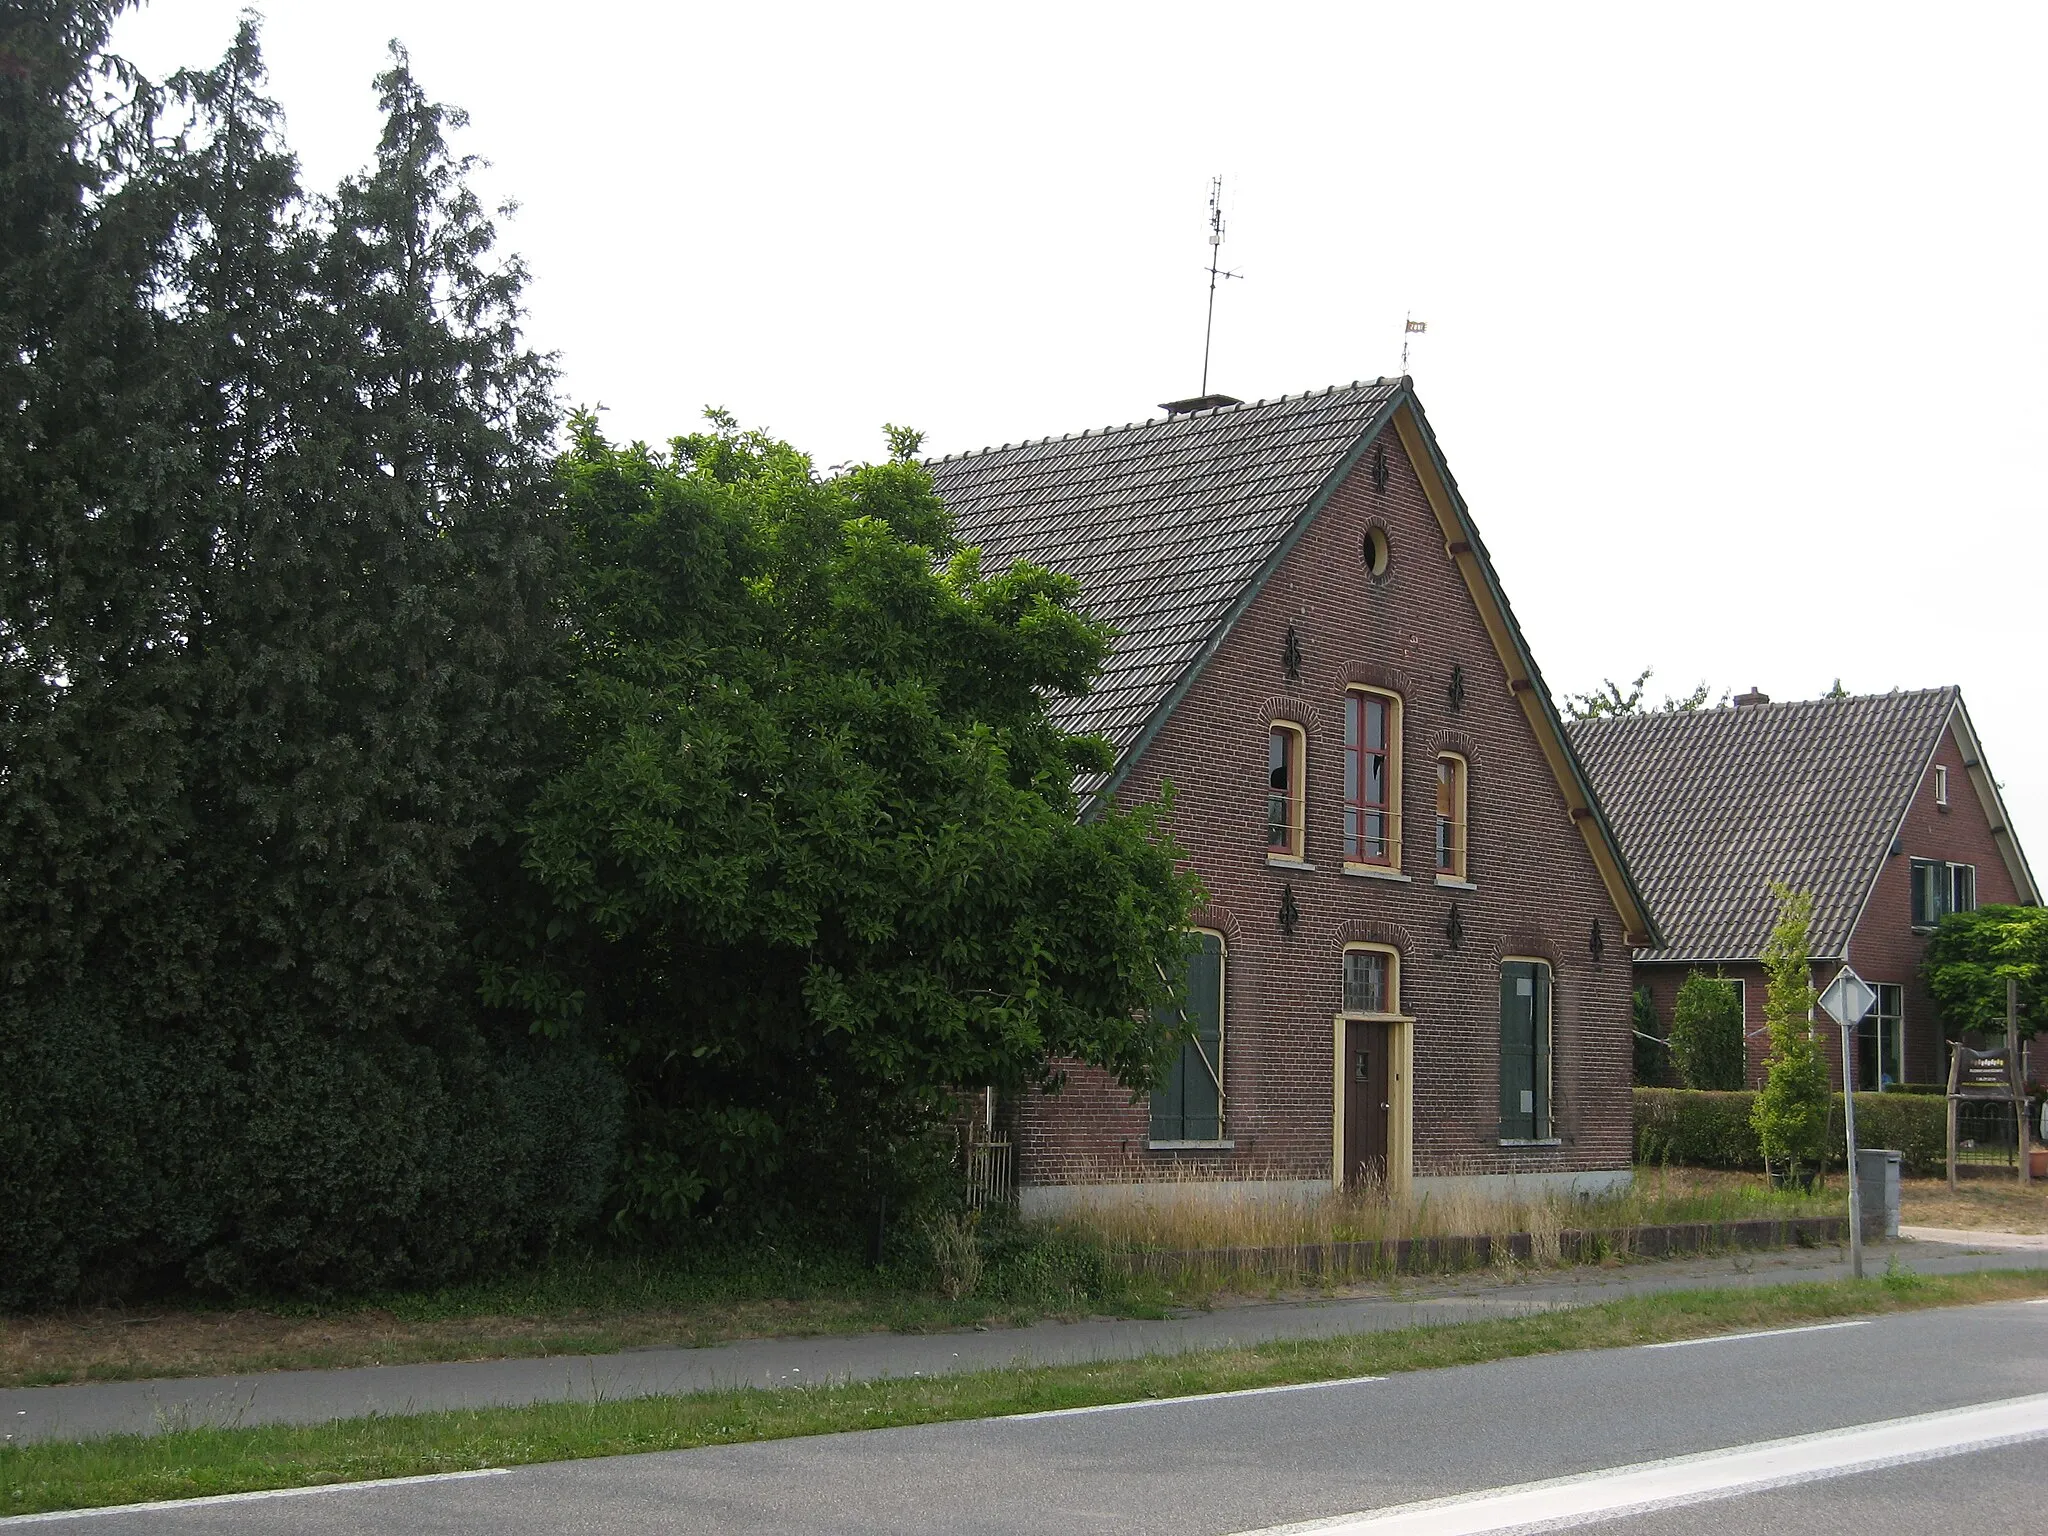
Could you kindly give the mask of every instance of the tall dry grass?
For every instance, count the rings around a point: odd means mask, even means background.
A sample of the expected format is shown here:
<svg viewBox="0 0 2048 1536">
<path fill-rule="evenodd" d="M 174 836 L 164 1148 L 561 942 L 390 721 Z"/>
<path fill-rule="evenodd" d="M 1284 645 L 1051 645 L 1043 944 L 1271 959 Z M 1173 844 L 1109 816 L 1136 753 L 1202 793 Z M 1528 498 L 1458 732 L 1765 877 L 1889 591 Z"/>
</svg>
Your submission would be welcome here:
<svg viewBox="0 0 2048 1536">
<path fill-rule="evenodd" d="M 1506 1197 L 1454 1185 L 1396 1201 L 1380 1186 L 1299 1195 L 1256 1184 L 1214 1184 L 1194 1177 L 1120 1189 L 1082 1202 L 1051 1222 L 1103 1248 L 1114 1261 L 1130 1262 L 1177 1254 L 1176 1271 L 1186 1278 L 1228 1283 L 1254 1271 L 1262 1281 L 1294 1281 L 1330 1276 L 1333 1245 L 1363 1243 L 1391 1246 L 1403 1240 L 1528 1236 L 1529 1264 L 1540 1268 L 1562 1263 L 1561 1234 L 1569 1229 L 1599 1230 L 1613 1253 L 1627 1255 L 1639 1228 L 1670 1223 L 1839 1214 L 1835 1198 L 1771 1191 L 1762 1177 L 1644 1168 L 1627 1191 L 1590 1195 L 1532 1189 Z M 1392 1267 L 1390 1256 L 1368 1261 L 1352 1255 L 1337 1273 L 1374 1272 Z M 1456 1266 L 1458 1244 L 1443 1263 Z"/>
</svg>

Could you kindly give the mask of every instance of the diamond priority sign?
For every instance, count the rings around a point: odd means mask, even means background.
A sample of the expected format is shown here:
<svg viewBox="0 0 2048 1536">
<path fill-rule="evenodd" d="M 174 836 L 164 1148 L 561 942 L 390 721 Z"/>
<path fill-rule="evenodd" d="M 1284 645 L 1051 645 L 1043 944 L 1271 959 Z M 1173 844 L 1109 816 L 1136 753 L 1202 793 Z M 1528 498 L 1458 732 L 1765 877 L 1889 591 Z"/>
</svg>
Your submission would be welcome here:
<svg viewBox="0 0 2048 1536">
<path fill-rule="evenodd" d="M 1819 1004 L 1831 1018 L 1844 1027 L 1853 1027 L 1867 1015 L 1876 1001 L 1875 990 L 1850 968 L 1845 965 L 1819 997 Z"/>
</svg>

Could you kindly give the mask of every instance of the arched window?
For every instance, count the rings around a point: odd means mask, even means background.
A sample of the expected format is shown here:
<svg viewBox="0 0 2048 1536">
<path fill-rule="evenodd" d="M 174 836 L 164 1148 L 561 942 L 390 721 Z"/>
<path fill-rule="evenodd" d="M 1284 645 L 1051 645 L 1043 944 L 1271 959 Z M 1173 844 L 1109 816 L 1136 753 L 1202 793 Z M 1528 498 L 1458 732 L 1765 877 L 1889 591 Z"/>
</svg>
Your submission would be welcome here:
<svg viewBox="0 0 2048 1536">
<path fill-rule="evenodd" d="M 1185 974 L 1186 1000 L 1182 1013 L 1168 1022 L 1178 1030 L 1185 1023 L 1181 1046 L 1165 1083 L 1152 1092 L 1150 1104 L 1150 1141 L 1154 1146 L 1221 1141 L 1224 1134 L 1223 1070 L 1225 951 L 1222 935 L 1208 929 L 1189 932 Z"/>
<path fill-rule="evenodd" d="M 1299 726 L 1286 722 L 1274 722 L 1269 729 L 1268 786 L 1266 821 L 1266 845 L 1269 856 L 1299 860 L 1305 856 L 1305 734 Z"/>
<path fill-rule="evenodd" d="M 1343 857 L 1345 864 L 1398 869 L 1400 862 L 1400 832 L 1399 821 L 1400 701 L 1396 695 L 1356 688 L 1346 693 L 1343 744 L 1344 762 Z"/>
</svg>

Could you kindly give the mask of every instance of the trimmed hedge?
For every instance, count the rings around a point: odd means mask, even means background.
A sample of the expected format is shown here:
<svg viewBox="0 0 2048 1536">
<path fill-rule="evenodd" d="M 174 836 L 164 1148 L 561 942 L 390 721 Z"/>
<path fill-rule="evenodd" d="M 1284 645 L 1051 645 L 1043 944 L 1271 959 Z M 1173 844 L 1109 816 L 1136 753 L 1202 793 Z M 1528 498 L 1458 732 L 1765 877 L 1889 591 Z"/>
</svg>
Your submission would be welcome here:
<svg viewBox="0 0 2048 1536">
<path fill-rule="evenodd" d="M 151 1025 L 107 1007 L 81 1008 L 75 991 L 42 1005 L 0 996 L 0 1309 L 107 1300 L 191 1289 L 229 1296 L 282 1292 L 317 1294 L 443 1282 L 534 1257 L 593 1221 L 614 1170 L 623 1096 L 617 1073 L 587 1049 L 515 1034 L 491 1039 L 476 1023 L 442 1025 L 431 1038 L 326 1027 L 312 1021 L 213 1017 L 198 1027 Z"/>
<path fill-rule="evenodd" d="M 1764 1161 L 1750 1116 L 1754 1090 L 1711 1092 L 1678 1089 L 1640 1088 L 1634 1089 L 1636 1161 L 1761 1171 Z M 1946 1098 L 1893 1092 L 1856 1094 L 1859 1145 L 1900 1150 L 1906 1174 L 1934 1176 L 1946 1172 Z M 1839 1168 L 1842 1162 L 1842 1095 L 1831 1098 L 1828 1166 Z"/>
</svg>

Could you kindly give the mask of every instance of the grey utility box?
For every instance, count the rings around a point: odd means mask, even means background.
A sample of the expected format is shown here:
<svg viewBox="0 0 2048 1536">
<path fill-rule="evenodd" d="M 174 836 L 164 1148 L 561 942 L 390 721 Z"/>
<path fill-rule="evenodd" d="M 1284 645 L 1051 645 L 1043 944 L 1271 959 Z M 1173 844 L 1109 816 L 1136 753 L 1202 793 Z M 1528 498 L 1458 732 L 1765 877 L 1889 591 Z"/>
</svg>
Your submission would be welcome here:
<svg viewBox="0 0 2048 1536">
<path fill-rule="evenodd" d="M 1859 1148 L 1857 1152 L 1857 1174 L 1864 1240 L 1896 1238 L 1899 1232 L 1902 1153 L 1896 1150 Z"/>
</svg>

